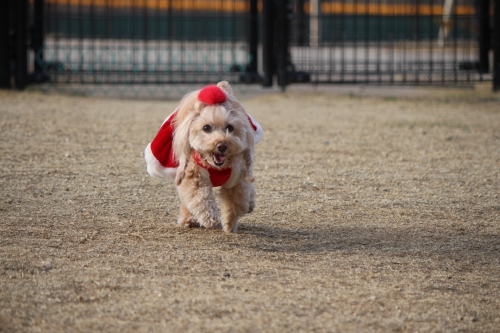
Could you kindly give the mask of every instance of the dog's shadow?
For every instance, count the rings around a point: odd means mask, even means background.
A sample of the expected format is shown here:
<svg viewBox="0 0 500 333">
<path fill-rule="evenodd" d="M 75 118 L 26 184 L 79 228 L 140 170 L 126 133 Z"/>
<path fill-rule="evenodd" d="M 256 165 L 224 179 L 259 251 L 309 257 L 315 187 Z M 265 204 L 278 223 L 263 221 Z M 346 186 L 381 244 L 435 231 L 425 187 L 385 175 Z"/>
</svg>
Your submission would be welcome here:
<svg viewBox="0 0 500 333">
<path fill-rule="evenodd" d="M 258 225 L 243 224 L 237 232 L 241 234 L 256 237 L 255 241 L 250 242 L 246 245 L 257 251 L 311 254 L 329 252 L 348 253 L 365 253 L 369 255 L 383 255 L 448 258 L 456 261 L 465 260 L 492 262 L 497 262 L 500 248 L 500 236 L 495 234 L 473 233 L 447 228 L 438 231 L 422 229 L 402 229 L 367 226 L 331 226 L 326 229 L 321 227 L 295 230 Z"/>
</svg>

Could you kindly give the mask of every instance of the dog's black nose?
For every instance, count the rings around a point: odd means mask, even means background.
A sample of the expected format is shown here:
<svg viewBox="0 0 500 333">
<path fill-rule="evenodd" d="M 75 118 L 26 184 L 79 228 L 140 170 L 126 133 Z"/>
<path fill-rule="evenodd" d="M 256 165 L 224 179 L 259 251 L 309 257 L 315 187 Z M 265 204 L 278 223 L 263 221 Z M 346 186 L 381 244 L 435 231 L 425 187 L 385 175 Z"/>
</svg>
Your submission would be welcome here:
<svg viewBox="0 0 500 333">
<path fill-rule="evenodd" d="M 218 143 L 216 146 L 217 149 L 219 153 L 225 153 L 225 152 L 227 149 L 227 144 L 223 143 Z"/>
</svg>

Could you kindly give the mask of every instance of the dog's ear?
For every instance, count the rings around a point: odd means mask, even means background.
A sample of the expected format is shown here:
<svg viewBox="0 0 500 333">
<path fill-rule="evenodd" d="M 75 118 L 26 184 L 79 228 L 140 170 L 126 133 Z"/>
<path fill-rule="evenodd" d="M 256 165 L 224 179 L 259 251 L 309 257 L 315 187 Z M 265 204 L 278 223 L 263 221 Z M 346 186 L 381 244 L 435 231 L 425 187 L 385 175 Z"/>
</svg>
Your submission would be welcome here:
<svg viewBox="0 0 500 333">
<path fill-rule="evenodd" d="M 222 89 L 225 93 L 229 95 L 233 95 L 233 91 L 231 86 L 230 85 L 227 81 L 222 81 L 218 83 L 217 86 Z"/>
<path fill-rule="evenodd" d="M 173 139 L 173 147 L 175 156 L 182 169 L 182 162 L 186 163 L 191 151 L 189 144 L 189 129 L 192 122 L 200 112 L 199 107 L 199 102 L 197 99 L 198 91 L 194 91 L 184 96 L 177 108 L 177 114 L 173 121 L 174 127 L 175 127 Z"/>
<path fill-rule="evenodd" d="M 188 160 L 192 150 L 189 142 L 189 133 L 191 125 L 197 114 L 195 112 L 187 113 L 181 121 L 176 121 L 173 139 L 173 144 L 174 154 L 181 168 L 186 164 Z"/>
<path fill-rule="evenodd" d="M 253 182 L 254 180 L 252 169 L 253 163 L 253 157 L 255 149 L 255 138 L 254 131 L 248 119 L 247 115 L 244 111 L 238 110 L 241 114 L 241 120 L 244 125 L 245 129 L 245 140 L 247 148 L 243 152 L 243 156 L 245 163 L 243 172 L 245 177 L 248 182 Z"/>
<path fill-rule="evenodd" d="M 192 149 L 189 142 L 189 133 L 191 125 L 196 116 L 196 112 L 189 112 L 180 123 L 176 121 L 176 126 L 174 131 L 173 142 L 172 146 L 173 146 L 174 155 L 179 165 L 177 168 L 175 183 L 179 186 L 185 175 L 185 171 Z"/>
</svg>

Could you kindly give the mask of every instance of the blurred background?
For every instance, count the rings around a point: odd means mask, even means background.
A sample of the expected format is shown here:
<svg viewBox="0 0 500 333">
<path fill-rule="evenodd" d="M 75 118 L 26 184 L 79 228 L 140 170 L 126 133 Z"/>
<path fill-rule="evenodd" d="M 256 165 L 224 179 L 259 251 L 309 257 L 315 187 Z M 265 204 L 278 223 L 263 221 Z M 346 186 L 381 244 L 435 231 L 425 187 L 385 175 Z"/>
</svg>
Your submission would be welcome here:
<svg viewBox="0 0 500 333">
<path fill-rule="evenodd" d="M 103 94 L 163 94 L 165 89 L 187 84 L 197 85 L 227 80 L 235 84 L 262 87 L 278 86 L 283 89 L 292 84 L 349 84 L 469 86 L 481 81 L 491 82 L 496 90 L 500 85 L 494 64 L 499 62 L 500 52 L 493 23 L 498 11 L 490 0 L 310 0 L 68 0 L 7 0 L 1 2 L 0 83 L 2 87 L 23 89 L 29 85 L 39 90 L 68 89 L 81 92 L 96 90 Z"/>
</svg>

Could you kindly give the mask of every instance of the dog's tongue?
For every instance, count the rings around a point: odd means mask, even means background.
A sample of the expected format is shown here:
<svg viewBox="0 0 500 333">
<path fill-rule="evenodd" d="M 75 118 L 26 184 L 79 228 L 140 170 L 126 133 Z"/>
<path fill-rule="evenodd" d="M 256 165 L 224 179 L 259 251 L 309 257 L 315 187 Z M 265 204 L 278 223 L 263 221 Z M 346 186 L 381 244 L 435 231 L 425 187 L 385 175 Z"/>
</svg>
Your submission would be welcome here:
<svg viewBox="0 0 500 333">
<path fill-rule="evenodd" d="M 213 159 L 216 164 L 223 164 L 225 160 L 225 156 L 223 154 L 213 153 L 212 155 Z"/>
</svg>

